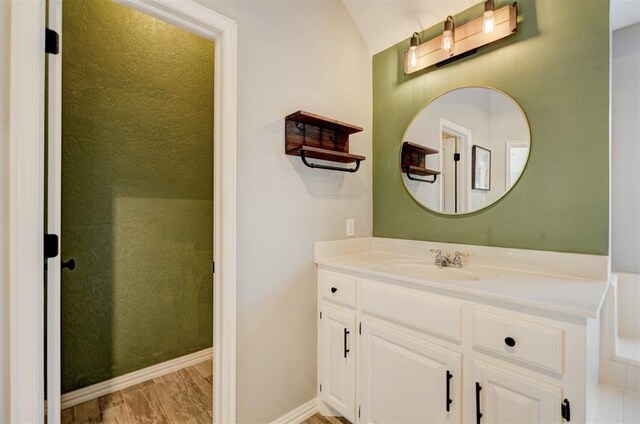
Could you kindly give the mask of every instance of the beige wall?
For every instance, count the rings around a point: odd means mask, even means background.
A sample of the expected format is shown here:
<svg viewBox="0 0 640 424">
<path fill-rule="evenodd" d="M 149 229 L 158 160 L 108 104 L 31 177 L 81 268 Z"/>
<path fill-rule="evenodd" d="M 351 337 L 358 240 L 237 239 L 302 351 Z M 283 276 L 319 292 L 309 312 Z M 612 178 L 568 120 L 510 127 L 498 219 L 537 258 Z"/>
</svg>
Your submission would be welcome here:
<svg viewBox="0 0 640 424">
<path fill-rule="evenodd" d="M 370 236 L 372 221 L 371 173 L 371 55 L 340 1 L 231 1 L 197 0 L 236 21 L 239 29 L 238 54 L 238 319 L 238 421 L 243 423 L 271 421 L 314 397 L 317 390 L 316 367 L 316 321 L 317 317 L 315 267 L 312 261 L 313 241 L 345 238 L 345 218 L 356 218 L 356 237 Z M 299 109 L 317 113 L 362 126 L 366 131 L 351 136 L 351 151 L 368 157 L 355 175 L 306 168 L 297 157 L 284 155 L 284 116 Z"/>
<path fill-rule="evenodd" d="M 9 336 L 8 332 L 9 320 L 8 299 L 9 295 L 8 288 L 8 226 L 8 164 L 7 160 L 9 137 L 9 57 L 10 31 L 10 1 L 0 1 L 0 422 L 9 422 L 9 366 L 8 362 L 9 350 L 8 340 Z"/>
</svg>

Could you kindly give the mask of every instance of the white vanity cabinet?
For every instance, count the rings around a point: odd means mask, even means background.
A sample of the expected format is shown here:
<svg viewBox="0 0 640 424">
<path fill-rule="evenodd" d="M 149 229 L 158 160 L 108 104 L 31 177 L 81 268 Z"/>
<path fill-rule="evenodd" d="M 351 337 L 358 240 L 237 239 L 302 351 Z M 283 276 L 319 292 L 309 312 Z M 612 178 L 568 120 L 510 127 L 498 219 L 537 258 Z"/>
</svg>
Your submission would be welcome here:
<svg viewBox="0 0 640 424">
<path fill-rule="evenodd" d="M 535 424 L 539 423 L 550 424 L 560 423 L 562 419 L 561 412 L 562 392 L 559 387 L 542 383 L 511 372 L 507 369 L 484 365 L 479 361 L 474 363 L 475 401 L 479 403 L 476 408 L 482 414 L 480 422 L 500 424 Z"/>
<path fill-rule="evenodd" d="M 364 322 L 359 347 L 359 372 L 358 385 L 360 422 L 383 423 L 460 423 L 461 399 L 460 385 L 461 379 L 461 355 L 454 351 L 450 351 L 378 325 Z"/>
<path fill-rule="evenodd" d="M 319 280 L 320 318 L 318 327 L 319 331 L 319 344 L 318 364 L 320 379 L 320 391 L 323 401 L 335 411 L 352 422 L 356 421 L 355 405 L 356 393 L 356 361 L 357 347 L 355 342 L 356 336 L 356 315 L 355 311 L 356 287 L 356 278 L 334 273 L 321 273 Z"/>
<path fill-rule="evenodd" d="M 441 290 L 436 291 L 361 273 L 320 268 L 318 276 L 319 330 L 319 396 L 322 412 L 343 416 L 355 423 L 401 424 L 406 423 L 533 424 L 587 423 L 595 400 L 590 386 L 595 372 L 590 365 L 597 360 L 597 334 L 590 327 L 597 320 L 572 318 L 554 314 L 535 314 L 536 310 L 480 301 L 468 296 L 449 295 Z"/>
<path fill-rule="evenodd" d="M 356 318 L 354 314 L 341 311 L 326 305 L 322 305 L 322 317 L 320 321 L 320 346 L 319 362 L 322 378 L 322 393 L 324 400 L 343 416 L 353 422 L 354 421 L 356 364 L 355 351 L 353 344 L 355 322 Z"/>
</svg>

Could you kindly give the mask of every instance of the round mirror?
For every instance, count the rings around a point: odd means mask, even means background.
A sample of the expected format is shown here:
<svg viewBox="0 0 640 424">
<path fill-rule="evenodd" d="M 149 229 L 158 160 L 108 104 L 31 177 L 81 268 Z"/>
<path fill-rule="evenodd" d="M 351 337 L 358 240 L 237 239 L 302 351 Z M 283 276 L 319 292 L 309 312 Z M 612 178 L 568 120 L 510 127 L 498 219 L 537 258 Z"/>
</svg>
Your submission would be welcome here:
<svg viewBox="0 0 640 424">
<path fill-rule="evenodd" d="M 477 211 L 494 203 L 510 190 L 520 177 L 528 160 L 530 147 L 530 132 L 527 120 L 521 108 L 512 98 L 494 89 L 479 87 L 468 87 L 454 90 L 440 96 L 418 112 L 405 132 L 401 148 L 400 165 L 405 186 L 414 199 L 426 208 L 445 214 L 462 214 Z"/>
</svg>

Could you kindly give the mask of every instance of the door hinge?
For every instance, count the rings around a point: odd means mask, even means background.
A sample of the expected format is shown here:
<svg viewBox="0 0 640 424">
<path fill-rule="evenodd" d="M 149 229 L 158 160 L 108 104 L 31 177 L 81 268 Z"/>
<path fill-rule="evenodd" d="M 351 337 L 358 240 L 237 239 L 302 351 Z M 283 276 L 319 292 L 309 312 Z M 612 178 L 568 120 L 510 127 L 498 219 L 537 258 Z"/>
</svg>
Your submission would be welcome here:
<svg viewBox="0 0 640 424">
<path fill-rule="evenodd" d="M 322 385 L 321 383 L 319 387 L 320 391 L 321 393 L 322 391 Z"/>
<path fill-rule="evenodd" d="M 359 326 L 359 333 L 361 336 L 362 332 L 362 324 L 360 321 Z"/>
<path fill-rule="evenodd" d="M 53 258 L 59 255 L 59 239 L 58 235 L 54 234 L 44 234 L 44 258 Z"/>
<path fill-rule="evenodd" d="M 358 418 L 362 417 L 361 416 L 361 407 L 359 404 L 358 409 Z"/>
<path fill-rule="evenodd" d="M 460 161 L 461 157 L 461 154 L 459 153 L 454 153 L 454 161 Z"/>
<path fill-rule="evenodd" d="M 321 310 L 319 315 L 321 320 L 322 318 L 322 311 Z"/>
<path fill-rule="evenodd" d="M 212 264 L 212 273 L 215 273 L 215 261 L 213 261 Z"/>
<path fill-rule="evenodd" d="M 561 412 L 562 418 L 563 418 L 568 422 L 570 422 L 571 416 L 570 406 L 570 402 L 566 399 L 565 398 L 563 402 L 561 405 Z"/>
<path fill-rule="evenodd" d="M 60 50 L 59 34 L 55 31 L 54 31 L 46 27 L 45 36 L 45 53 L 54 54 L 59 54 Z"/>
</svg>

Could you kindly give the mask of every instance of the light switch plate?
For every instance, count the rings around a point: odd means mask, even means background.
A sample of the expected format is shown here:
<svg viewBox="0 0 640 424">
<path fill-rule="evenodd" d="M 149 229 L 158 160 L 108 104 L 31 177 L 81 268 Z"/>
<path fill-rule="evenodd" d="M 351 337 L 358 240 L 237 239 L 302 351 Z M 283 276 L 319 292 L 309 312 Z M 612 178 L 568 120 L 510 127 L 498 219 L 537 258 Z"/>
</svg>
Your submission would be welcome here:
<svg viewBox="0 0 640 424">
<path fill-rule="evenodd" d="M 352 218 L 350 218 L 346 220 L 346 236 L 351 237 L 355 235 L 355 220 Z"/>
</svg>

